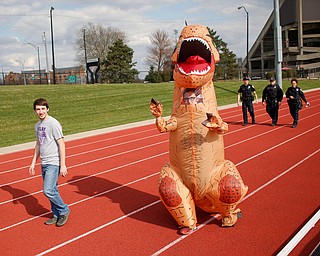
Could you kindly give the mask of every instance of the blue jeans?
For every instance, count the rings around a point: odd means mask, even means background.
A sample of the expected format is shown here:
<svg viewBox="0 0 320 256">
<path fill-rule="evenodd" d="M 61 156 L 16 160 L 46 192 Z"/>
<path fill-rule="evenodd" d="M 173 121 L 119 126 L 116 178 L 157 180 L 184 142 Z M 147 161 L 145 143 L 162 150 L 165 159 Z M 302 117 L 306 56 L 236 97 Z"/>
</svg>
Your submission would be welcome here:
<svg viewBox="0 0 320 256">
<path fill-rule="evenodd" d="M 64 203 L 59 193 L 58 188 L 58 179 L 60 171 L 60 167 L 55 165 L 42 165 L 42 175 L 44 183 L 43 184 L 43 191 L 45 195 L 49 200 L 51 204 L 51 207 L 54 217 L 59 217 L 60 215 L 64 215 L 69 212 L 69 210 L 68 205 Z"/>
</svg>

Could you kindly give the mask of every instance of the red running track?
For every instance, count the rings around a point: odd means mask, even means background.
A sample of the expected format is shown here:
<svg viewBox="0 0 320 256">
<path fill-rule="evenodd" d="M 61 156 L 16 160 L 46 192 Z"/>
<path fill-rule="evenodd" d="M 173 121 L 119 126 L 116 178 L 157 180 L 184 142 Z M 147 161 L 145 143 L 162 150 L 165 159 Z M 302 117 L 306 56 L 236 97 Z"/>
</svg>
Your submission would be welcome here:
<svg viewBox="0 0 320 256">
<path fill-rule="evenodd" d="M 270 120 L 261 104 L 255 106 L 256 124 L 243 127 L 241 107 L 231 108 L 219 111 L 222 118 L 229 123 L 229 132 L 224 136 L 225 144 L 226 158 L 235 163 L 249 189 L 248 194 L 239 205 L 243 213 L 243 218 L 232 228 L 222 228 L 218 215 L 212 216 L 197 209 L 199 225 L 197 230 L 188 236 L 177 235 L 177 225 L 159 200 L 157 183 L 159 170 L 168 160 L 168 134 L 160 134 L 154 125 L 148 125 L 75 140 L 67 142 L 67 161 L 69 176 L 60 179 L 59 190 L 71 210 L 70 218 L 64 227 L 47 226 L 42 223 L 50 216 L 49 203 L 42 193 L 42 181 L 38 164 L 36 176 L 29 176 L 28 169 L 32 155 L 32 149 L 0 156 L 0 255 L 179 255 L 276 255 L 285 247 L 319 210 L 320 194 L 319 186 L 320 146 L 320 89 L 306 93 L 311 106 L 300 111 L 300 120 L 297 128 L 291 129 L 292 120 L 285 100 L 279 111 L 279 124 L 275 127 L 270 127 Z M 320 241 L 320 225 L 318 221 L 311 230 L 297 242 L 290 255 L 309 255 Z"/>
</svg>

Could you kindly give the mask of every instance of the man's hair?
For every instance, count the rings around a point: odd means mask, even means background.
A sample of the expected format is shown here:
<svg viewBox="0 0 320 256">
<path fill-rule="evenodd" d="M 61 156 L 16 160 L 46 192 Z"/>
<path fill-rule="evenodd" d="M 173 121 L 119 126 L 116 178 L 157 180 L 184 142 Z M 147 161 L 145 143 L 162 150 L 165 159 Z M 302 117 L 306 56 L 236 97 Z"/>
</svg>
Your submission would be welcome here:
<svg viewBox="0 0 320 256">
<path fill-rule="evenodd" d="M 38 98 L 40 99 L 35 100 L 33 104 L 33 109 L 35 110 L 37 105 L 40 106 L 46 106 L 47 109 L 49 109 L 49 106 L 47 100 L 43 98 Z"/>
<path fill-rule="evenodd" d="M 291 79 L 291 84 L 294 80 L 298 85 L 298 80 L 296 78 L 292 78 L 294 79 Z"/>
</svg>

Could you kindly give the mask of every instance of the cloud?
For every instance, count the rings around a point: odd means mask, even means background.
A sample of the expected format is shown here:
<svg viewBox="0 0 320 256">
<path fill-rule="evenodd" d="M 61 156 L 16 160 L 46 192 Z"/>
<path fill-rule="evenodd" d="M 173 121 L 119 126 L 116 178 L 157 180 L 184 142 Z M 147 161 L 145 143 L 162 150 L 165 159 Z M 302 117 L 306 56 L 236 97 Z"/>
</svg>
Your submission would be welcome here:
<svg viewBox="0 0 320 256">
<path fill-rule="evenodd" d="M 46 36 L 48 56 L 51 67 L 50 6 L 54 7 L 53 13 L 54 39 L 56 67 L 66 67 L 76 65 L 75 60 L 74 44 L 77 33 L 87 22 L 98 23 L 106 27 L 116 27 L 125 32 L 128 38 L 128 44 L 134 51 L 134 60 L 137 64 L 136 69 L 141 70 L 149 70 L 144 61 L 147 47 L 150 42 L 149 37 L 154 30 L 161 29 L 166 30 L 173 38 L 175 28 L 180 32 L 184 25 L 185 18 L 191 24 L 202 24 L 214 29 L 227 44 L 231 50 L 240 57 L 245 57 L 246 41 L 246 13 L 242 10 L 237 10 L 238 6 L 244 5 L 250 14 L 250 45 L 252 45 L 270 14 L 273 7 L 271 1 L 259 0 L 249 0 L 243 3 L 236 0 L 221 1 L 215 0 L 209 2 L 205 0 L 164 0 L 155 2 L 147 0 L 124 0 L 112 1 L 108 0 L 100 1 L 75 0 L 63 1 L 56 0 L 46 1 L 24 0 L 17 1 L 8 0 L 0 4 L 0 19 L 2 30 L 0 37 L 0 64 L 6 72 L 11 70 L 19 72 L 21 68 L 21 64 L 15 60 L 25 61 L 24 66 L 25 70 L 37 68 L 37 51 L 29 45 L 25 45 L 24 42 L 30 42 L 40 47 L 41 69 L 46 69 L 45 51 L 42 36 L 44 31 Z"/>
</svg>

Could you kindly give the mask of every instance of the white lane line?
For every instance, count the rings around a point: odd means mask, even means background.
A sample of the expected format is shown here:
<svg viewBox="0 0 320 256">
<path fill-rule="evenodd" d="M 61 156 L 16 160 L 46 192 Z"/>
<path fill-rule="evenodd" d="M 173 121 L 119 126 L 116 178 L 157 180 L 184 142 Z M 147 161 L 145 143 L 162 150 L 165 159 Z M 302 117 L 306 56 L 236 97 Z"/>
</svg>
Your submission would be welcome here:
<svg viewBox="0 0 320 256">
<path fill-rule="evenodd" d="M 115 147 L 120 145 L 127 144 L 140 140 L 153 137 L 162 136 L 166 134 L 164 133 L 158 133 L 160 134 L 151 135 L 147 137 L 141 138 L 120 143 L 113 145 L 100 148 L 92 149 L 94 150 L 85 151 L 75 154 L 71 155 L 67 155 L 66 159 L 67 158 L 69 158 L 92 152 L 106 149 L 111 147 Z M 25 169 L 29 167 L 29 164 L 28 166 L 24 166 L 15 168 L 0 172 L 0 175 L 15 171 L 17 171 Z M 243 127 L 239 129 L 232 131 L 228 132 L 225 136 L 230 135 L 234 133 L 240 132 L 246 129 L 252 128 L 255 126 L 250 126 L 246 127 Z M 300 119 L 300 121 L 304 120 L 319 114 L 320 113 L 316 113 L 309 116 Z M 263 122 L 260 122 L 260 124 L 268 123 L 269 119 Z M 278 118 L 281 118 L 285 116 L 289 116 L 289 114 L 284 114 L 286 115 L 282 115 Z M 97 142 L 97 143 L 102 141 L 112 139 L 110 138 L 106 139 L 105 139 L 98 141 Z M 133 133 L 130 135 L 134 135 L 143 132 L 138 132 L 137 133 Z M 78 146 L 78 145 L 73 147 L 79 147 L 83 146 L 83 144 Z M 316 107 L 319 105 L 313 105 L 313 106 L 309 108 Z M 115 137 L 115 138 L 126 137 L 124 136 L 117 136 L 119 137 Z M 30 157 L 28 156 L 29 157 L 25 157 L 22 159 L 28 158 L 32 159 L 30 155 Z M 260 116 L 266 116 L 266 112 L 265 114 L 259 115 Z M 40 166 L 40 163 L 37 163 L 36 166 Z M 230 124 L 237 123 L 235 122 L 231 122 L 233 123 L 228 123 Z M 274 130 L 269 130 L 271 131 L 278 130 L 276 129 L 272 129 Z M 92 143 L 87 143 L 90 144 L 96 143 L 94 142 Z M 12 161 L 16 161 L 14 160 L 9 160 Z M 68 146 L 67 151 L 69 148 Z M 150 130 L 145 130 L 148 131 Z M 18 160 L 20 159 L 15 159 Z"/>
<path fill-rule="evenodd" d="M 242 201 L 242 202 L 246 200 L 258 192 L 263 189 L 289 172 L 316 154 L 320 152 L 320 149 L 319 149 L 314 152 L 294 165 L 266 183 L 262 186 L 258 188 L 246 196 Z M 173 246 L 174 245 L 196 232 L 215 219 L 221 218 L 220 217 L 219 213 L 211 218 L 201 225 L 199 225 L 195 231 L 187 235 L 183 236 L 180 237 L 166 246 L 162 248 L 153 254 L 152 255 L 152 256 L 156 256 L 167 250 Z"/>
<path fill-rule="evenodd" d="M 72 206 L 81 203 L 94 198 L 102 195 L 130 185 L 147 179 L 154 176 L 159 174 L 159 172 L 157 172 L 141 178 L 116 187 L 106 191 L 100 193 L 72 203 L 67 205 Z M 37 219 L 50 213 L 52 212 L 50 211 L 49 211 L 33 217 L 22 221 L 0 229 L 0 233 L 1 232 L 14 227 L 28 222 Z M 125 165 L 116 167 L 104 172 L 109 172 L 123 168 L 142 162 L 161 156 L 165 155 L 169 152 L 165 152 L 151 157 L 142 159 Z M 87 176 L 83 178 L 76 180 L 83 180 L 90 177 L 96 176 L 98 175 L 90 175 L 92 176 Z M 75 180 L 68 183 L 70 183 L 70 184 L 75 182 Z"/>
<path fill-rule="evenodd" d="M 319 128 L 320 126 L 320 125 L 318 125 L 309 130 L 299 134 L 300 135 L 296 135 L 296 136 L 286 140 L 285 141 L 274 146 L 269 148 L 268 149 L 261 152 L 240 162 L 234 165 L 236 166 L 240 165 L 250 160 L 255 158 L 268 152 L 273 150 L 274 149 L 287 143 L 295 139 L 304 135 L 309 132 Z"/>
<path fill-rule="evenodd" d="M 57 249 L 75 241 L 87 236 L 104 228 L 122 220 L 132 215 L 140 212 L 152 206 L 161 202 L 160 200 L 153 202 L 128 214 L 122 216 L 122 217 L 115 219 L 114 220 L 87 232 L 79 236 L 65 242 L 55 247 L 53 247 L 45 251 L 38 254 L 36 255 L 44 255 Z"/>
<path fill-rule="evenodd" d="M 91 177 L 96 176 L 110 172 L 124 167 L 129 166 L 135 163 L 139 163 L 145 160 L 151 159 L 158 156 L 165 154 L 168 154 L 168 152 L 164 152 L 166 153 L 163 153 L 144 158 L 140 160 L 134 161 L 128 164 L 123 165 L 112 168 L 92 175 L 86 176 L 86 178 L 78 179 L 71 181 L 73 182 L 68 182 L 57 185 L 60 187 L 83 180 Z M 0 202 L 0 205 L 18 200 L 37 194 L 41 193 L 44 190 L 40 190 L 29 194 L 11 199 L 6 201 Z M 30 177 L 29 178 L 13 182 L 5 184 L 0 186 L 0 188 L 5 186 L 10 185 L 27 180 L 31 179 L 32 178 L 41 177 L 41 175 L 38 175 Z M 118 154 L 110 156 L 102 158 L 104 159 L 109 158 L 120 155 Z M 93 162 L 91 161 L 89 162 L 84 163 L 77 165 L 77 166 Z M 74 167 L 76 166 L 71 166 L 73 167 L 69 167 L 68 170 Z M 138 148 L 136 150 L 132 150 L 130 151 L 135 151 L 140 149 Z M 168 141 L 164 141 L 163 143 L 167 142 Z M 157 144 L 152 144 L 155 145 Z"/>
<path fill-rule="evenodd" d="M 148 129 L 132 133 L 130 133 L 113 137 L 97 140 L 91 142 L 79 144 L 74 146 L 69 146 L 68 145 L 67 150 L 71 149 L 85 146 L 99 143 L 111 140 L 127 137 L 134 135 L 140 134 L 144 134 L 146 132 L 153 131 L 155 130 L 153 127 L 152 129 Z M 27 156 L 13 159 L 0 162 L 0 164 L 5 164 L 7 163 L 19 161 L 19 160 L 30 159 L 32 158 L 32 154 L 31 156 Z M 101 135 L 95 135 L 98 136 L 103 136 L 104 134 L 99 134 Z M 84 138 L 76 139 L 78 140 L 85 139 L 85 136 Z M 105 135 L 110 134 L 106 132 Z M 32 149 L 31 147 L 30 149 Z"/>
<path fill-rule="evenodd" d="M 138 139 L 113 145 L 104 147 L 102 148 L 98 148 L 93 150 L 81 152 L 76 154 L 67 156 L 67 158 L 72 157 L 91 152 L 98 151 L 100 150 L 118 146 L 122 144 L 125 144 L 140 140 L 143 140 L 144 138 L 140 138 Z M 29 167 L 30 166 L 22 166 L 24 167 L 20 167 L 13 169 L 11 169 L 6 171 L 0 172 L 0 175 L 14 171 L 25 169 Z M 231 145 L 225 148 L 226 149 L 235 145 L 237 145 L 254 138 L 261 136 L 262 135 L 259 135 L 255 136 Z M 229 134 L 231 134 L 242 131 L 245 129 L 251 128 L 255 126 L 248 126 L 250 127 L 243 128 L 233 131 L 228 132 L 225 136 Z M 320 113 L 316 113 L 300 119 L 300 121 L 310 118 L 316 115 L 319 115 Z M 284 126 L 280 126 L 280 127 L 275 128 L 264 133 L 266 134 L 270 132 L 273 132 L 279 129 L 284 128 Z M 159 134 L 153 135 L 146 137 L 145 138 L 155 137 L 160 136 L 165 134 L 161 133 Z M 25 181 L 31 179 L 35 177 L 40 177 L 40 175 L 32 177 L 30 177 L 22 180 Z M 266 121 L 259 124 L 267 123 L 269 121 Z M 41 164 L 37 163 L 36 166 L 40 165 Z M 285 114 L 287 115 L 282 115 L 285 116 L 290 114 Z M 68 168 L 72 168 L 72 165 L 71 167 Z M 0 186 L 1 188 L 1 184 Z"/>
<path fill-rule="evenodd" d="M 96 162 L 114 157 L 115 157 L 129 153 L 141 150 L 168 142 L 168 140 L 164 140 L 156 143 L 153 143 L 149 145 L 125 151 L 111 155 L 109 155 L 105 157 L 99 158 L 78 164 L 68 167 L 68 169 L 70 169 L 88 164 L 90 164 Z M 0 188 L 4 186 L 9 185 L 15 184 L 24 181 L 36 178 L 41 177 L 41 175 L 35 175 L 24 179 L 18 180 L 0 185 Z"/>
<path fill-rule="evenodd" d="M 236 166 L 237 166 L 257 157 L 276 148 L 305 134 L 313 130 L 318 128 L 320 125 L 313 127 L 313 128 L 287 140 L 270 148 L 242 161 L 242 162 L 237 163 Z M 38 194 L 43 191 L 41 190 L 20 197 L 11 199 L 6 201 L 0 202 L 0 205 L 24 198 L 37 194 Z M 19 180 L 1 185 L 0 184 L 0 188 L 4 186 L 9 185 L 15 184 L 20 182 L 32 179 L 37 177 L 41 177 L 41 175 L 36 175 L 25 179 Z M 279 129 L 282 127 L 279 127 L 261 134 L 242 141 L 237 143 L 235 143 L 236 146 L 237 145 L 248 140 L 256 138 L 265 134 L 271 131 L 276 131 L 274 130 Z M 102 160 L 99 158 L 92 161 L 86 162 L 72 166 L 69 167 L 69 169 L 84 165 L 90 163 Z M 103 160 L 107 158 L 118 156 L 117 154 L 113 155 L 102 158 Z M 58 187 L 63 186 L 69 184 L 67 183 L 63 183 L 58 186 Z M 106 171 L 96 174 L 99 175 L 105 173 Z M 234 144 L 233 144 L 225 148 L 229 148 L 233 146 Z M 127 151 L 123 153 L 127 153 L 130 151 Z M 163 142 L 168 142 L 168 140 L 167 140 Z"/>
<path fill-rule="evenodd" d="M 131 212 L 128 214 L 114 220 L 106 223 L 98 227 L 80 235 L 51 248 L 36 255 L 44 255 L 60 248 L 64 246 L 80 239 L 100 230 L 108 226 L 124 219 L 132 215 L 150 207 L 162 201 L 158 200 L 154 202 L 136 210 L 136 211 Z M 152 255 L 152 256 L 156 256 L 170 248 L 187 237 L 193 234 L 211 222 L 215 219 L 219 218 L 221 216 L 218 214 L 215 215 L 202 224 L 198 226 L 196 230 L 188 235 L 182 236 L 172 242 L 158 251 L 153 254 Z M 320 149 L 316 151 L 288 169 L 251 193 L 245 197 L 242 201 L 243 201 L 247 199 L 256 193 L 269 185 L 290 171 L 307 160 L 311 157 L 316 154 L 320 151 Z"/>
<path fill-rule="evenodd" d="M 318 125 L 309 130 L 297 135 L 296 136 L 289 139 L 272 147 L 244 160 L 234 165 L 238 166 L 242 164 L 257 157 L 266 153 L 293 140 L 304 135 L 309 132 L 320 127 L 320 125 Z M 131 152 L 129 151 L 125 152 L 124 152 L 110 156 L 105 157 L 101 159 L 97 159 L 79 164 L 69 167 L 69 169 L 98 161 L 108 158 L 120 155 L 126 153 Z M 40 193 L 42 190 L 26 195 L 16 198 L 11 199 L 3 202 L 0 202 L 0 205 L 24 198 Z M 0 188 L 4 186 L 9 185 L 15 184 L 19 182 L 25 181 L 33 178 L 40 177 L 42 176 L 40 175 L 36 175 L 38 176 L 33 176 L 22 180 L 18 180 L 13 182 L 2 185 L 0 185 Z M 69 183 L 64 183 L 59 185 L 59 187 L 62 186 L 66 185 Z M 253 139 L 254 137 L 250 138 Z M 168 142 L 166 141 L 165 141 L 163 142 Z M 136 151 L 134 150 L 133 150 L 131 151 Z M 103 172 L 101 173 L 106 173 L 104 172 Z M 275 130 L 274 128 L 273 131 Z M 161 143 L 160 141 L 159 144 Z"/>
<path fill-rule="evenodd" d="M 131 140 L 107 146 L 93 149 L 85 151 L 82 151 L 78 153 L 69 155 L 66 158 L 76 157 L 82 155 L 98 151 L 116 147 L 121 146 L 139 141 L 148 139 L 156 137 L 159 137 L 165 135 L 162 133 L 158 133 L 153 135 L 143 137 L 141 138 Z M 3 174 L 19 170 L 28 168 L 30 166 L 28 165 L 26 166 L 24 166 L 8 170 L 0 172 L 0 175 Z M 39 163 L 35 164 L 37 165 L 37 166 L 41 164 Z"/>
<path fill-rule="evenodd" d="M 318 210 L 316 214 L 306 223 L 303 227 L 290 241 L 277 255 L 278 256 L 287 256 L 297 245 L 306 235 L 316 224 L 319 221 L 320 217 L 320 210 Z"/>
<path fill-rule="evenodd" d="M 87 138 L 120 131 L 133 128 L 144 127 L 150 125 L 154 122 L 154 119 L 153 119 L 122 125 L 90 131 L 78 133 L 79 134 L 71 134 L 66 136 L 66 140 L 67 142 L 85 138 Z M 29 145 L 27 148 L 24 144 L 19 144 L 25 149 L 12 149 L 13 151 L 8 150 L 7 149 L 5 153 L 1 153 L 1 150 L 6 148 L 15 147 L 19 146 L 19 145 L 15 145 L 7 147 L 0 148 L 0 156 L 3 155 L 10 154 L 15 152 L 19 152 L 25 150 L 29 150 L 35 147 L 30 145 L 35 142 L 24 143 Z M 223 111 L 227 109 L 234 109 L 230 112 L 237 112 L 238 105 L 234 104 L 227 105 L 218 107 L 219 111 Z M 317 95 L 307 96 L 310 103 L 311 102 L 313 107 L 315 101 L 309 99 L 317 98 L 315 99 L 319 100 Z M 27 156 L 25 157 L 19 158 L 6 161 L 4 162 L 10 162 L 31 157 Z M 320 90 L 320 88 L 316 88 L 305 91 L 305 93 L 316 91 Z M 263 108 L 257 107 L 257 111 L 263 110 Z M 77 145 L 70 148 L 80 147 L 83 145 Z M 145 130 L 145 131 L 149 131 L 153 130 L 153 128 Z M 228 115 L 228 112 L 224 112 L 223 115 Z M 241 117 L 241 114 L 236 115 Z M 260 103 L 261 98 L 258 102 Z M 284 100 L 285 102 L 285 97 Z M 136 133 L 131 133 L 134 134 Z"/>
</svg>

